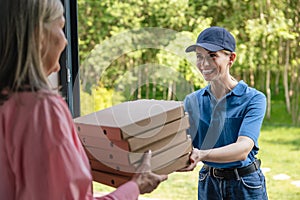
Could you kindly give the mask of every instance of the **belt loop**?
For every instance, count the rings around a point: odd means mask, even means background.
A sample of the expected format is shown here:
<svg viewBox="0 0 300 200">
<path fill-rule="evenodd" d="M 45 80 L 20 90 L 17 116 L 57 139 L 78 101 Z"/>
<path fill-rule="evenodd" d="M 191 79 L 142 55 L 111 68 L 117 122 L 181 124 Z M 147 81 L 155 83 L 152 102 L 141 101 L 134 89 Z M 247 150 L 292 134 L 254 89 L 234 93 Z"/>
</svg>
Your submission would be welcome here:
<svg viewBox="0 0 300 200">
<path fill-rule="evenodd" d="M 257 159 L 253 162 L 256 169 L 257 170 L 258 170 L 260 166 L 260 161 L 261 163 L 260 159 Z"/>
<path fill-rule="evenodd" d="M 235 167 L 234 172 L 236 176 L 237 180 L 240 180 L 240 176 L 239 175 L 237 167 L 236 169 Z"/>
<path fill-rule="evenodd" d="M 212 169 L 212 167 L 208 166 L 209 175 L 212 176 L 213 176 Z"/>
</svg>

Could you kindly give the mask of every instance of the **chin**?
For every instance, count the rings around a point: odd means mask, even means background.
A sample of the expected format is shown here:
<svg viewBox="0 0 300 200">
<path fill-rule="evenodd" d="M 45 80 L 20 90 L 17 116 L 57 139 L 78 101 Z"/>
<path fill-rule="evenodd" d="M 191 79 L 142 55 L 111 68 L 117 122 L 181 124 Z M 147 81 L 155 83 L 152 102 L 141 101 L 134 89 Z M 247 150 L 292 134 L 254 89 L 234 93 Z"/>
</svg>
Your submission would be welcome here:
<svg viewBox="0 0 300 200">
<path fill-rule="evenodd" d="M 49 70 L 49 74 L 58 72 L 60 69 L 60 65 L 59 64 Z"/>
<path fill-rule="evenodd" d="M 60 71 L 60 67 L 58 67 L 54 70 L 52 71 L 54 72 L 59 72 Z"/>
<path fill-rule="evenodd" d="M 211 77 L 207 76 L 206 76 L 202 74 L 203 77 L 205 81 L 211 81 L 213 79 Z"/>
</svg>

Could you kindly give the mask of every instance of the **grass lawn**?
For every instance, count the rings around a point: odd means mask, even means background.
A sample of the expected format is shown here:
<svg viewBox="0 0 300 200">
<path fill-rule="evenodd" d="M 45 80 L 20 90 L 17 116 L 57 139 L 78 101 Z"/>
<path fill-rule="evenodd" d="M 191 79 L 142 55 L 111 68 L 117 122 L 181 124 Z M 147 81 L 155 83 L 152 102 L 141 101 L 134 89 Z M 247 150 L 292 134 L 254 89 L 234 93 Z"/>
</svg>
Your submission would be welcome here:
<svg viewBox="0 0 300 200">
<path fill-rule="evenodd" d="M 269 169 L 265 174 L 267 182 L 267 187 L 269 198 L 271 200 L 296 200 L 300 199 L 300 188 L 291 183 L 294 181 L 300 181 L 300 128 L 296 127 L 285 127 L 263 126 L 259 143 L 260 145 L 260 149 L 258 157 L 262 159 L 262 168 Z M 198 166 L 193 172 L 183 173 L 177 173 L 170 174 L 168 180 L 164 182 L 153 192 L 151 194 L 141 195 L 141 199 L 145 197 L 153 199 L 167 200 L 180 200 L 184 199 L 195 200 L 197 199 L 197 186 L 198 172 L 201 166 Z M 113 188 L 99 184 L 94 182 L 94 191 L 109 192 L 115 190 Z M 280 174 L 284 174 L 288 176 L 280 176 L 283 177 L 289 177 L 289 179 L 283 180 L 276 180 L 273 178 Z"/>
<path fill-rule="evenodd" d="M 300 128 L 284 127 L 274 127 L 268 126 L 263 128 L 262 133 L 260 140 L 260 144 L 261 148 L 259 156 L 263 161 L 262 168 L 270 168 L 270 171 L 265 173 L 267 181 L 267 187 L 270 199 L 279 200 L 283 199 L 286 200 L 293 200 L 300 199 L 300 188 L 292 184 L 293 181 L 300 181 Z M 279 174 L 284 174 L 288 175 L 291 179 L 283 180 L 274 180 L 274 176 Z"/>
</svg>

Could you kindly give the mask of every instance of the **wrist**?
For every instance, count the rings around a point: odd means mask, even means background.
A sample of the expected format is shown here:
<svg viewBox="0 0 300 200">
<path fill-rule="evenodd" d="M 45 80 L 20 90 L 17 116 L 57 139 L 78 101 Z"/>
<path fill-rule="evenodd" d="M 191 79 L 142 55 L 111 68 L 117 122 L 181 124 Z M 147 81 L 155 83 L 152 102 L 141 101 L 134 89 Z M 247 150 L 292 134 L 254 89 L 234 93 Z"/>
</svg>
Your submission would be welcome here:
<svg viewBox="0 0 300 200">
<path fill-rule="evenodd" d="M 202 161 L 207 161 L 211 159 L 209 159 L 210 155 L 210 154 L 212 150 L 212 149 L 208 149 L 210 150 L 200 150 L 199 154 L 199 158 L 200 156 Z"/>
</svg>

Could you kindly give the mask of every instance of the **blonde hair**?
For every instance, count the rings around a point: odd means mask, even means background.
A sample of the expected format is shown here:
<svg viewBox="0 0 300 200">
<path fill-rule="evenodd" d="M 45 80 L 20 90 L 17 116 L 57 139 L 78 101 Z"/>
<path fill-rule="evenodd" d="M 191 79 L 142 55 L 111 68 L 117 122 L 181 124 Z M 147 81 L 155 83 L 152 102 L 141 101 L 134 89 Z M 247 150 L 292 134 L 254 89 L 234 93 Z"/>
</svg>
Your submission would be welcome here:
<svg viewBox="0 0 300 200">
<path fill-rule="evenodd" d="M 59 17 L 63 15 L 63 7 L 60 0 L 5 0 L 1 6 L 0 11 L 0 45 L 0 103 L 9 97 L 9 94 L 16 91 L 29 90 L 34 91 L 43 89 L 50 90 L 50 88 L 46 74 L 45 74 L 41 59 L 41 40 L 44 27 Z"/>
</svg>

